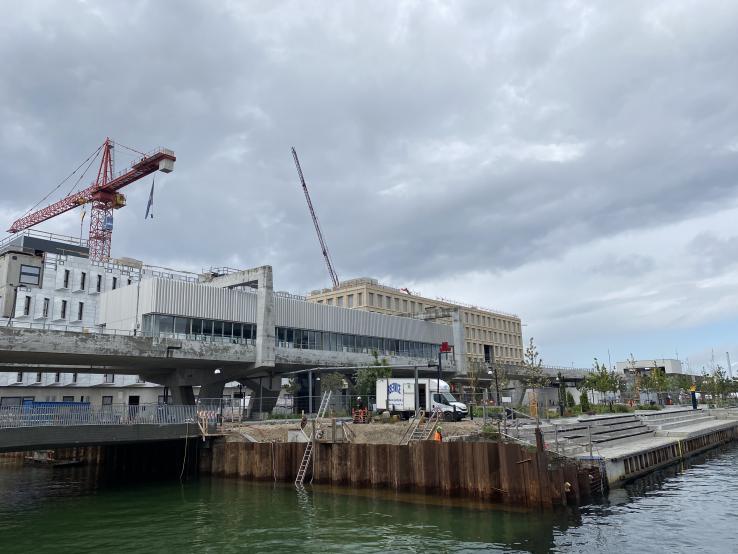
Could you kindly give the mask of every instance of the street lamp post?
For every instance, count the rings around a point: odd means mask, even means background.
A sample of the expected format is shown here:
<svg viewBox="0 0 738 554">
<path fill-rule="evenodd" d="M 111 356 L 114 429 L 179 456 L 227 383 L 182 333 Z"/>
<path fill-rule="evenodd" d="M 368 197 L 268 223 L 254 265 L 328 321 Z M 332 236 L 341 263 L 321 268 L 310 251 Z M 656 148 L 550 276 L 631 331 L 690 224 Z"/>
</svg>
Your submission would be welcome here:
<svg viewBox="0 0 738 554">
<path fill-rule="evenodd" d="M 488 375 L 494 375 L 495 386 L 496 398 L 496 405 L 501 407 L 501 398 L 500 394 L 498 376 L 498 372 L 497 365 L 493 362 L 492 368 L 488 369 Z"/>
<path fill-rule="evenodd" d="M 309 375 L 308 391 L 309 397 L 309 413 L 312 414 L 313 412 L 313 370 L 311 369 L 310 368 Z"/>
</svg>

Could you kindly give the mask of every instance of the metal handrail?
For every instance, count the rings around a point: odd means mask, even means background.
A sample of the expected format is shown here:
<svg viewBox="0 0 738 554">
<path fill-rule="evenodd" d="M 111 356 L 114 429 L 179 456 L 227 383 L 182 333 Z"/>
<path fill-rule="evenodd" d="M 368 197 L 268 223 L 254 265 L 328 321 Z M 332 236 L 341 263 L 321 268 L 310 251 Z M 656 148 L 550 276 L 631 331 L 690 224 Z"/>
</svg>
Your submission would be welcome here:
<svg viewBox="0 0 738 554">
<path fill-rule="evenodd" d="M 138 425 L 143 424 L 160 425 L 194 423 L 198 416 L 206 418 L 209 424 L 217 424 L 218 415 L 215 411 L 204 413 L 194 405 L 147 404 L 135 406 L 115 404 L 94 407 L 87 404 L 50 406 L 43 405 L 33 405 L 5 407 L 0 407 L 0 429 L 56 426 L 61 427 L 87 425 Z"/>
</svg>

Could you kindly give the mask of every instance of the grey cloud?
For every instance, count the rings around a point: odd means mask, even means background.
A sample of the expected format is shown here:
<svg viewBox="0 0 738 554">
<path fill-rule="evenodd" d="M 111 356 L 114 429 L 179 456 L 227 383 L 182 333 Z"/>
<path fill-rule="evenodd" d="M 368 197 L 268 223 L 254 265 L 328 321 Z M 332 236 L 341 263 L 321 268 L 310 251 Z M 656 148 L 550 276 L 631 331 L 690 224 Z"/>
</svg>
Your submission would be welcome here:
<svg viewBox="0 0 738 554">
<path fill-rule="evenodd" d="M 420 280 L 477 269 L 495 271 L 564 255 L 571 247 L 628 229 L 642 229 L 712 210 L 733 198 L 738 157 L 719 150 L 735 136 L 738 34 L 735 25 L 738 8 L 720 4 L 654 15 L 665 2 L 644 9 L 640 3 L 559 6 L 529 2 L 448 4 L 436 9 L 410 3 L 257 3 L 227 7 L 192 1 L 55 6 L 36 3 L 0 23 L 0 53 L 7 62 L 0 70 L 0 159 L 1 208 L 21 212 L 40 198 L 107 135 L 141 149 L 164 145 L 177 151 L 178 165 L 156 194 L 156 220 L 140 223 L 149 187 L 141 183 L 128 188 L 129 206 L 117 213 L 114 252 L 164 264 L 182 264 L 195 269 L 212 264 L 274 264 L 280 287 L 306 291 L 328 281 L 289 151 L 295 144 L 340 276 L 387 275 L 397 281 Z M 64 230 L 77 234 L 73 217 Z M 564 151 L 570 159 L 555 161 Z"/>
</svg>

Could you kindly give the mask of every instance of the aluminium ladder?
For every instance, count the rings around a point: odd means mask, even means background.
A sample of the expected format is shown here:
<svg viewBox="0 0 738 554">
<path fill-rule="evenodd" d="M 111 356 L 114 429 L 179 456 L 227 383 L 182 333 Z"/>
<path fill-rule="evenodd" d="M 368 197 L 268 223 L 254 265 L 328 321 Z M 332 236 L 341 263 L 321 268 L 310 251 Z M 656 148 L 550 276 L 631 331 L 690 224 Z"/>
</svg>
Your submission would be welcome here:
<svg viewBox="0 0 738 554">
<path fill-rule="evenodd" d="M 408 444 L 412 442 L 424 441 L 429 439 L 439 422 L 441 411 L 436 409 L 430 415 L 426 420 L 423 426 L 419 425 L 424 414 L 422 410 L 412 425 L 412 431 L 407 438 L 402 444 Z"/>
<path fill-rule="evenodd" d="M 310 436 L 306 435 L 308 440 L 298 471 L 295 481 L 295 486 L 301 486 L 303 485 L 306 473 L 312 459 L 313 448 L 313 444 L 316 437 L 313 435 L 313 431 L 311 429 Z M 314 421 L 316 425 L 315 434 L 318 434 L 319 424 L 324 417 L 326 412 L 332 395 L 332 391 L 328 391 L 323 394 L 317 415 Z"/>
</svg>

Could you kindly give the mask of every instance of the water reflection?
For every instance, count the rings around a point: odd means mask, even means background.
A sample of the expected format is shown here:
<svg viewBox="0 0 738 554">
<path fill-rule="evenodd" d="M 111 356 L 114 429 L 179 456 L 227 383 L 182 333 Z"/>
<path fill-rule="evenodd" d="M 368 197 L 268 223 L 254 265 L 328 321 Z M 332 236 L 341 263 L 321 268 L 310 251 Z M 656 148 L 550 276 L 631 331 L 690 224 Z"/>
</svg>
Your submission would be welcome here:
<svg viewBox="0 0 738 554">
<path fill-rule="evenodd" d="M 419 495 L 311 487 L 297 493 L 292 485 L 258 484 L 222 479 L 205 479 L 190 483 L 157 483 L 122 486 L 105 480 L 91 468 L 69 468 L 62 470 L 29 467 L 0 469 L 0 530 L 4 552 L 22 552 L 53 544 L 56 552 L 104 549 L 117 552 L 150 551 L 272 552 L 292 549 L 302 552 L 425 552 L 429 551 L 452 552 L 620 552 L 637 549 L 684 551 L 692 545 L 711 552 L 731 551 L 738 506 L 738 449 L 733 446 L 694 460 L 688 467 L 673 467 L 613 491 L 605 502 L 578 510 L 564 509 L 546 512 L 531 512 Z"/>
</svg>

